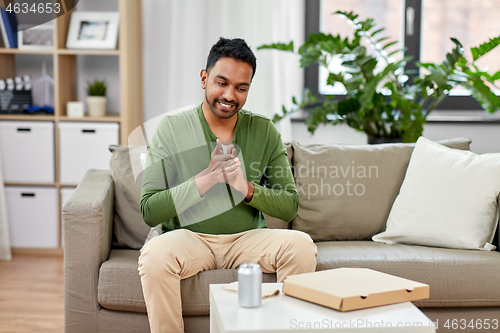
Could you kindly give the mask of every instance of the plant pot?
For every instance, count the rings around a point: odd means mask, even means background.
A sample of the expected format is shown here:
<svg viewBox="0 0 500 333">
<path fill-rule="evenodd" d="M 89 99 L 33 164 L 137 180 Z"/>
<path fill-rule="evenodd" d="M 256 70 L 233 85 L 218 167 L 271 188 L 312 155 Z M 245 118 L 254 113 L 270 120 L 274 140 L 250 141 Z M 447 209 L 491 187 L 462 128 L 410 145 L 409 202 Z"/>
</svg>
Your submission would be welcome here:
<svg viewBox="0 0 500 333">
<path fill-rule="evenodd" d="M 106 113 L 106 102 L 107 100 L 105 96 L 88 96 L 86 99 L 87 106 L 88 108 L 88 112 L 90 117 L 104 117 Z"/>
<path fill-rule="evenodd" d="M 368 136 L 368 144 L 377 144 L 396 143 L 401 143 L 403 142 L 403 138 L 379 138 Z"/>
</svg>

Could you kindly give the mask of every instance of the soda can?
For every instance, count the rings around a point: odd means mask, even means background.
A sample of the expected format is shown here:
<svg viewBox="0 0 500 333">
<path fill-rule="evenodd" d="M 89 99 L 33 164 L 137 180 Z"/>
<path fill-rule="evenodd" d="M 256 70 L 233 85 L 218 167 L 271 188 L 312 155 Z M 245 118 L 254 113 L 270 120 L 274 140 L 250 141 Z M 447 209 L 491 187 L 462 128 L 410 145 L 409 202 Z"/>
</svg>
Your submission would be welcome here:
<svg viewBox="0 0 500 333">
<path fill-rule="evenodd" d="M 261 305 L 261 295 L 262 273 L 260 265 L 256 264 L 241 264 L 238 270 L 238 299 L 240 307 L 250 308 L 257 307 Z"/>
</svg>

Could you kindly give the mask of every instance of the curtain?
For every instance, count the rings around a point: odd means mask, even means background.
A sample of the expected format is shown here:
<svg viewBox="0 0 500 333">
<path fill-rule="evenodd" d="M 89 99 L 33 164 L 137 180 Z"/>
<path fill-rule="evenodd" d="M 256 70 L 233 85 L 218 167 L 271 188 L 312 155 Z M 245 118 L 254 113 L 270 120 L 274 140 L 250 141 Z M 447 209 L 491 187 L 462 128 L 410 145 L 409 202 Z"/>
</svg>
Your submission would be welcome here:
<svg viewBox="0 0 500 333">
<path fill-rule="evenodd" d="M 3 173 L 1 163 L 0 164 L 0 260 L 11 260 L 11 254 L 9 238 L 9 230 L 7 216 L 7 209 L 5 193 L 3 178 Z"/>
<path fill-rule="evenodd" d="M 284 52 L 265 50 L 255 50 L 260 45 L 275 42 L 287 42 L 292 40 L 299 46 L 304 40 L 305 0 L 171 0 L 167 1 L 143 0 L 143 35 L 144 121 L 148 120 L 172 110 L 191 104 L 199 104 L 203 99 L 203 92 L 200 82 L 200 71 L 206 67 L 206 58 L 211 47 L 220 37 L 233 38 L 237 37 L 245 39 L 257 56 L 257 70 L 251 86 L 245 109 L 272 118 L 275 113 L 280 113 L 282 105 L 291 106 L 292 95 L 300 98 L 303 86 L 303 73 L 299 66 L 299 56 Z M 291 127 L 289 119 L 276 124 L 286 142 L 291 139 Z"/>
</svg>

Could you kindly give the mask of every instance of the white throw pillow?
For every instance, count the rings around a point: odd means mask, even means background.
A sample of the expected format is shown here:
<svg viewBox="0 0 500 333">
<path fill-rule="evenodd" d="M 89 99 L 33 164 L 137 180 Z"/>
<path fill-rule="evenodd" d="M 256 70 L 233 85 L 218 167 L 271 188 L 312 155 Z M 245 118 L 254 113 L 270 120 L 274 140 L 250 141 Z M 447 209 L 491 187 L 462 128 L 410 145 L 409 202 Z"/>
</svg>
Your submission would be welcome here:
<svg viewBox="0 0 500 333">
<path fill-rule="evenodd" d="M 478 155 L 472 152 L 448 148 L 420 136 L 412 154 L 403 183 L 393 205 L 387 222 L 386 231 L 373 236 L 373 241 L 391 244 L 398 243 L 461 249 L 495 250 L 495 246 L 491 245 L 498 220 L 498 208 L 497 201 L 500 191 L 500 154 L 486 154 Z"/>
</svg>

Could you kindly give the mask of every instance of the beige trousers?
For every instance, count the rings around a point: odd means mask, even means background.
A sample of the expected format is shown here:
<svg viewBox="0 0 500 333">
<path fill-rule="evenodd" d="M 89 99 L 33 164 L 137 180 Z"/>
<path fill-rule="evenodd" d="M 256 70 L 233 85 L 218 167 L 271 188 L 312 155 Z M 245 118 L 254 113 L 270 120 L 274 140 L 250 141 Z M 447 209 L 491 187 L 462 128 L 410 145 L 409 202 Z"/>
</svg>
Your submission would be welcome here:
<svg viewBox="0 0 500 333">
<path fill-rule="evenodd" d="M 151 332 L 155 333 L 176 332 L 183 332 L 184 328 L 182 317 L 182 311 L 180 289 L 180 280 L 191 277 L 201 271 L 206 270 L 236 268 L 243 263 L 258 263 L 264 273 L 277 273 L 277 281 L 281 282 L 289 275 L 315 271 L 317 248 L 308 234 L 299 231 L 279 229 L 258 229 L 230 235 L 213 235 L 196 233 L 183 229 L 178 229 L 155 237 L 143 246 L 139 260 L 139 271 L 150 324 Z"/>
</svg>

